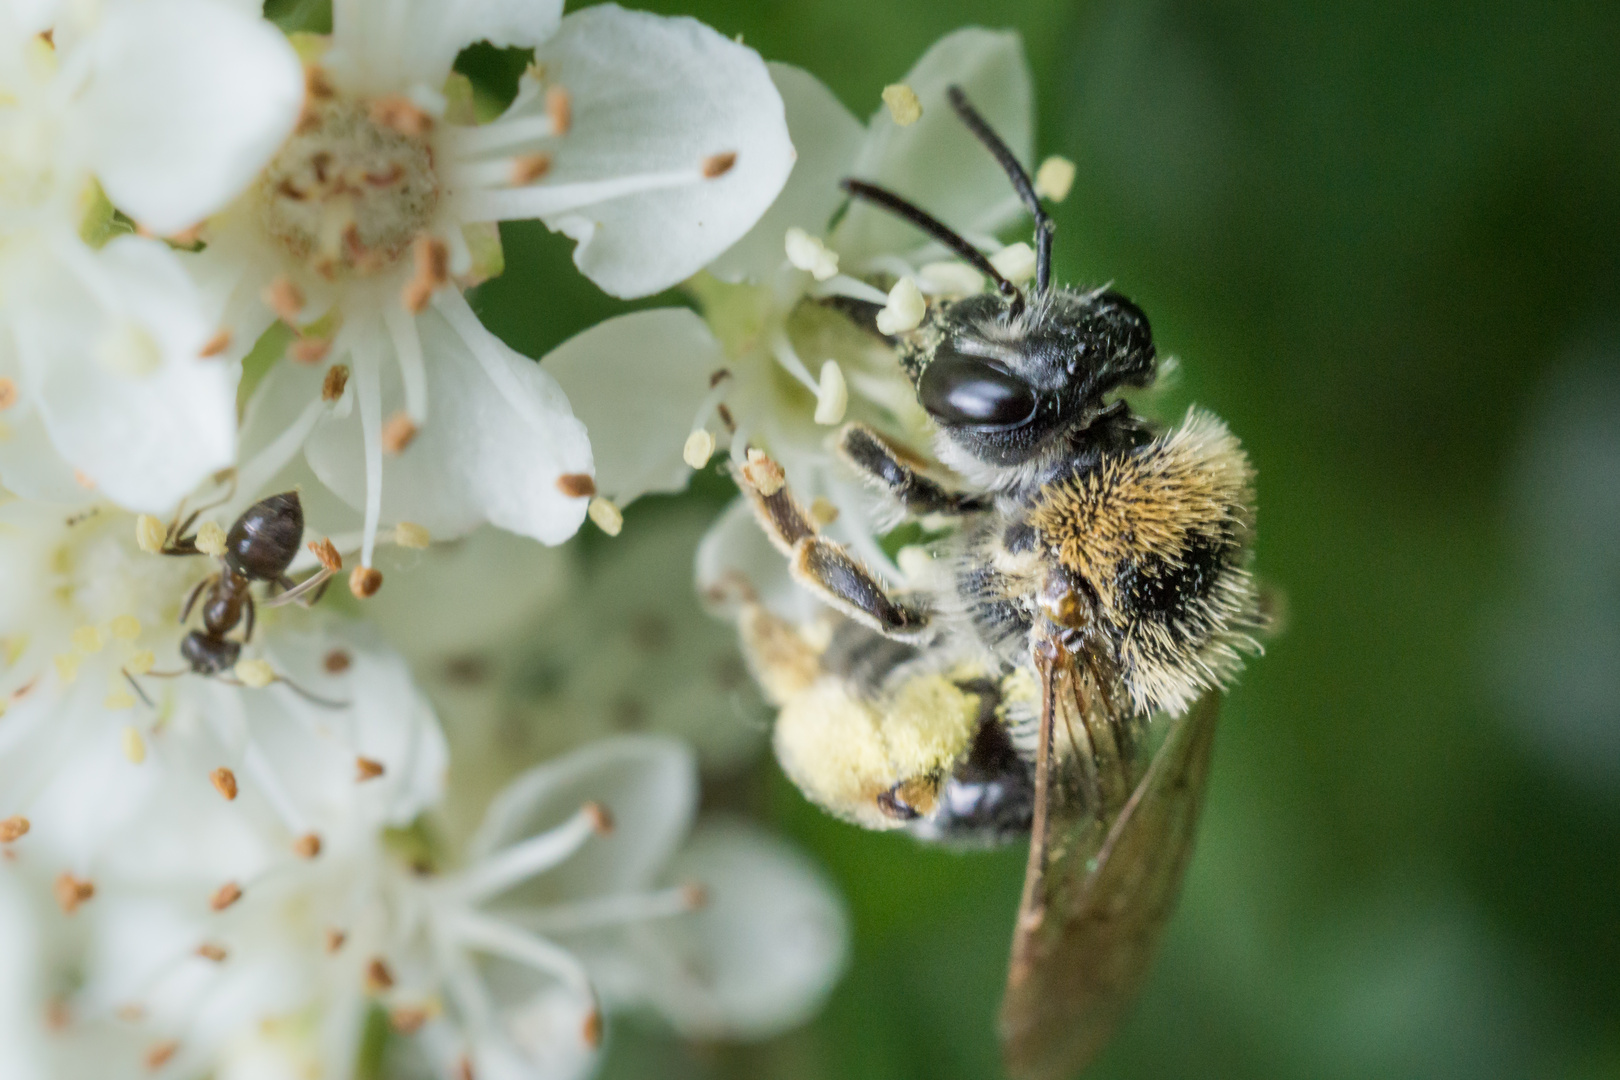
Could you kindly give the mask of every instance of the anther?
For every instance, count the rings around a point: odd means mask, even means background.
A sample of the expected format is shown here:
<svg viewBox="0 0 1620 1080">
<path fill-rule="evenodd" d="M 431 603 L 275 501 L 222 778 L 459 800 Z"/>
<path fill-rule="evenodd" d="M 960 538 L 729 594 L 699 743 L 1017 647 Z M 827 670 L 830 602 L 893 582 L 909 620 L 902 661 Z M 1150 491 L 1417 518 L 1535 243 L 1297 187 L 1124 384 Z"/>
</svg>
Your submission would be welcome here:
<svg viewBox="0 0 1620 1080">
<path fill-rule="evenodd" d="M 346 672 L 352 666 L 352 657 L 347 651 L 339 648 L 334 648 L 323 656 L 323 670 L 329 674 L 336 675 Z"/>
<path fill-rule="evenodd" d="M 362 783 L 377 779 L 383 776 L 386 770 L 384 764 L 376 760 L 362 756 L 356 756 L 356 783 Z"/>
<path fill-rule="evenodd" d="M 326 338 L 301 336 L 288 347 L 288 354 L 292 360 L 301 364 L 312 365 L 324 360 L 329 353 L 332 345 L 331 340 Z"/>
<path fill-rule="evenodd" d="M 228 801 L 233 801 L 237 798 L 239 790 L 237 779 L 232 771 L 228 768 L 220 767 L 210 773 L 210 781 L 218 793 Z"/>
<path fill-rule="evenodd" d="M 470 1059 L 464 1056 L 457 1061 L 455 1080 L 476 1080 L 475 1074 Z"/>
<path fill-rule="evenodd" d="M 328 369 L 323 380 L 321 395 L 323 401 L 330 403 L 338 400 L 342 395 L 346 387 L 350 371 L 346 365 L 338 364 Z"/>
<path fill-rule="evenodd" d="M 431 129 L 433 122 L 432 117 L 403 95 L 391 94 L 372 100 L 368 110 L 370 119 L 377 125 L 389 128 L 405 136 L 414 137 L 423 135 Z"/>
<path fill-rule="evenodd" d="M 162 1068 L 176 1056 L 180 1046 L 179 1041 L 170 1039 L 160 1042 L 150 1047 L 144 1056 L 143 1061 L 146 1068 L 151 1071 L 156 1071 Z"/>
<path fill-rule="evenodd" d="M 300 858 L 306 860 L 312 860 L 321 854 L 323 847 L 322 838 L 316 833 L 307 833 L 297 838 L 294 842 L 292 850 Z"/>
<path fill-rule="evenodd" d="M 303 293 L 291 279 L 284 275 L 279 275 L 264 290 L 262 298 L 266 304 L 278 318 L 289 325 L 295 325 L 304 308 L 305 300 Z"/>
<path fill-rule="evenodd" d="M 234 667 L 233 672 L 236 678 L 249 688 L 260 689 L 268 686 L 277 679 L 275 673 L 269 662 L 262 659 L 253 658 L 240 660 Z"/>
<path fill-rule="evenodd" d="M 984 289 L 984 276 L 961 262 L 943 261 L 926 264 L 919 269 L 918 279 L 921 287 L 929 293 L 956 296 L 972 296 Z"/>
<path fill-rule="evenodd" d="M 716 441 L 712 433 L 703 428 L 698 428 L 690 433 L 683 447 L 683 460 L 692 469 L 701 469 L 706 465 L 715 451 Z"/>
<path fill-rule="evenodd" d="M 306 545 L 308 549 L 324 569 L 332 573 L 339 572 L 342 568 L 342 558 L 330 538 L 323 538 L 320 542 L 311 541 Z"/>
<path fill-rule="evenodd" d="M 137 617 L 131 614 L 122 614 L 113 618 L 110 622 L 109 629 L 114 637 L 121 640 L 132 641 L 139 637 L 141 630 L 141 625 Z"/>
<path fill-rule="evenodd" d="M 381 572 L 367 566 L 356 566 L 350 574 L 349 583 L 352 594 L 359 599 L 368 599 L 376 594 L 380 588 L 383 580 Z"/>
<path fill-rule="evenodd" d="M 310 65 L 305 68 L 305 92 L 308 97 L 317 101 L 323 101 L 328 100 L 335 96 L 335 90 L 323 68 L 317 65 Z"/>
<path fill-rule="evenodd" d="M 94 490 L 96 486 L 94 479 L 80 469 L 74 469 L 73 476 L 75 483 L 82 488 L 86 490 Z M 144 370 L 141 374 L 145 374 Z"/>
<path fill-rule="evenodd" d="M 115 688 L 109 692 L 103 701 L 103 708 L 109 710 L 120 710 L 133 708 L 135 704 L 135 698 L 122 688 Z"/>
<path fill-rule="evenodd" d="M 580 473 L 560 474 L 556 481 L 556 487 L 565 496 L 571 498 L 583 498 L 593 496 L 598 492 L 593 478 L 590 474 Z"/>
<path fill-rule="evenodd" d="M 843 420 L 848 405 L 848 390 L 841 368 L 835 360 L 827 360 L 823 365 L 820 373 L 817 394 L 817 403 L 814 413 L 815 422 L 822 425 L 835 425 Z"/>
<path fill-rule="evenodd" d="M 732 169 L 737 159 L 737 153 L 728 151 L 711 155 L 704 159 L 701 168 L 702 176 L 706 179 L 715 179 L 724 175 Z"/>
<path fill-rule="evenodd" d="M 424 527 L 416 523 L 402 521 L 395 526 L 394 535 L 395 543 L 399 546 L 410 549 L 419 550 L 428 548 L 432 541 L 431 533 Z"/>
<path fill-rule="evenodd" d="M 590 820 L 593 831 L 599 835 L 608 835 L 612 833 L 615 827 L 615 821 L 611 813 L 606 806 L 601 803 L 593 801 L 584 804 L 580 809 Z"/>
<path fill-rule="evenodd" d="M 882 91 L 881 97 L 893 120 L 898 126 L 905 127 L 914 123 L 922 116 L 922 108 L 919 98 L 911 87 L 905 84 L 891 84 Z"/>
<path fill-rule="evenodd" d="M 418 427 L 404 411 L 394 413 L 384 424 L 381 433 L 381 444 L 385 453 L 396 456 L 404 451 L 418 434 Z"/>
<path fill-rule="evenodd" d="M 324 949 L 329 954 L 334 954 L 341 950 L 347 939 L 347 935 L 342 931 L 332 928 L 325 930 L 324 939 Z"/>
<path fill-rule="evenodd" d="M 991 265 L 1009 281 L 1015 284 L 1020 284 L 1034 276 L 1036 269 L 1036 256 L 1029 244 L 1020 241 L 1009 245 L 990 257 Z"/>
<path fill-rule="evenodd" d="M 550 120 L 555 135 L 567 134 L 571 127 L 572 115 L 571 96 L 563 87 L 550 87 L 545 94 L 545 110 Z"/>
<path fill-rule="evenodd" d="M 79 659 L 71 654 L 56 654 L 52 658 L 59 680 L 65 684 L 70 683 L 76 678 L 79 667 Z"/>
<path fill-rule="evenodd" d="M 224 947 L 214 943 L 204 943 L 197 947 L 195 955 L 215 963 L 222 963 L 227 957 L 228 953 Z"/>
<path fill-rule="evenodd" d="M 516 186 L 523 186 L 534 182 L 544 177 L 550 170 L 552 161 L 549 155 L 537 152 L 519 155 L 512 160 L 511 185 Z"/>
<path fill-rule="evenodd" d="M 593 1008 L 585 1019 L 582 1028 L 582 1037 L 586 1045 L 594 1049 L 600 1046 L 603 1035 L 603 1020 L 600 1010 Z"/>
<path fill-rule="evenodd" d="M 785 474 L 780 465 L 758 448 L 749 448 L 742 470 L 745 479 L 765 498 L 773 496 L 782 489 L 786 481 Z"/>
<path fill-rule="evenodd" d="M 121 746 L 124 755 L 129 762 L 136 765 L 142 764 L 146 757 L 147 750 L 144 738 L 136 727 L 131 725 L 124 728 L 121 734 Z"/>
<path fill-rule="evenodd" d="M 80 651 L 88 654 L 98 653 L 104 645 L 104 639 L 100 629 L 92 625 L 85 625 L 75 629 L 70 636 L 73 646 Z"/>
<path fill-rule="evenodd" d="M 389 1017 L 390 1025 L 395 1032 L 404 1036 L 413 1035 L 425 1025 L 432 1015 L 429 1009 L 421 1006 L 400 1006 L 390 1010 Z"/>
<path fill-rule="evenodd" d="M 12 379 L 5 377 L 0 377 L 0 411 L 8 410 L 15 405 L 19 397 L 19 393 L 16 384 Z"/>
<path fill-rule="evenodd" d="M 243 894 L 241 887 L 236 882 L 228 882 L 215 891 L 209 902 L 210 908 L 215 912 L 221 912 L 232 906 L 240 900 Z"/>
<path fill-rule="evenodd" d="M 369 962 L 366 973 L 366 981 L 368 990 L 375 995 L 386 991 L 394 986 L 395 982 L 392 972 L 382 958 L 376 957 Z"/>
<path fill-rule="evenodd" d="M 79 879 L 70 873 L 64 871 L 56 878 L 53 888 L 54 895 L 60 907 L 65 914 L 72 915 L 85 903 L 93 899 L 95 892 L 95 885 L 87 880 Z"/>
<path fill-rule="evenodd" d="M 231 332 L 227 329 L 221 329 L 205 342 L 199 351 L 199 355 L 203 358 L 209 358 L 217 356 L 225 352 L 229 347 L 233 339 Z"/>
<path fill-rule="evenodd" d="M 788 261 L 797 268 L 809 272 L 818 281 L 828 280 L 838 273 L 839 255 L 827 247 L 821 239 L 810 234 L 800 227 L 794 226 L 786 230 L 784 247 Z"/>
<path fill-rule="evenodd" d="M 139 548 L 144 552 L 157 555 L 162 552 L 168 534 L 163 525 L 155 516 L 141 513 L 136 519 L 136 541 Z"/>
<path fill-rule="evenodd" d="M 1076 167 L 1073 162 L 1063 157 L 1054 155 L 1047 158 L 1038 167 L 1034 180 L 1034 188 L 1037 194 L 1055 203 L 1062 202 L 1070 192 L 1076 173 Z"/>
<path fill-rule="evenodd" d="M 195 541 L 195 547 L 204 554 L 215 557 L 222 556 L 226 550 L 226 531 L 215 521 L 205 521 L 199 527 Z"/>
<path fill-rule="evenodd" d="M 138 650 L 130 656 L 123 666 L 125 671 L 132 675 L 144 675 L 151 671 L 155 664 L 155 654 L 150 650 Z"/>
<path fill-rule="evenodd" d="M 682 902 L 688 910 L 699 910 L 708 904 L 710 897 L 709 889 L 699 882 L 689 882 L 681 885 L 681 894 Z"/>
<path fill-rule="evenodd" d="M 0 843 L 12 843 L 26 835 L 31 830 L 31 824 L 28 818 L 20 815 L 14 815 L 0 821 Z"/>
<path fill-rule="evenodd" d="M 55 1031 L 61 1031 L 67 1028 L 72 1020 L 72 1014 L 68 1004 L 65 1000 L 59 997 L 53 997 L 46 1006 L 45 1023 L 48 1029 Z"/>
<path fill-rule="evenodd" d="M 840 513 L 839 508 L 824 496 L 818 496 L 812 501 L 809 511 L 811 516 L 817 525 L 821 527 L 826 527 L 837 521 Z"/>
<path fill-rule="evenodd" d="M 588 516 L 607 536 L 618 536 L 624 523 L 622 513 L 618 506 L 606 498 L 599 496 L 591 499 L 587 509 Z"/>
<path fill-rule="evenodd" d="M 906 578 L 915 581 L 927 576 L 931 572 L 933 561 L 932 557 L 926 549 L 918 545 L 907 545 L 899 550 L 896 557 L 897 564 Z"/>
<path fill-rule="evenodd" d="M 413 278 L 404 286 L 402 293 L 402 303 L 407 310 L 414 314 L 419 313 L 426 308 L 434 293 L 449 281 L 449 253 L 447 245 L 437 238 L 422 236 L 416 239 L 413 248 L 415 271 Z"/>
<path fill-rule="evenodd" d="M 906 275 L 897 281 L 889 292 L 886 306 L 876 315 L 876 325 L 879 332 L 888 335 L 908 333 L 919 326 L 926 314 L 926 303 L 914 279 Z"/>
</svg>

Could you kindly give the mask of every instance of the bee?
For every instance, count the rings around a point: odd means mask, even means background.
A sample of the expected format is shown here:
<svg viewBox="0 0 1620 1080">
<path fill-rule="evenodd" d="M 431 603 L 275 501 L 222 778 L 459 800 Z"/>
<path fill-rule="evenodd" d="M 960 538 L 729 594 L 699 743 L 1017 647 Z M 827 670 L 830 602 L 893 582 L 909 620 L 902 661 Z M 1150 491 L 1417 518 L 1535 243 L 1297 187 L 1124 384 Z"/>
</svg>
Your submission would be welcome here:
<svg viewBox="0 0 1620 1080">
<path fill-rule="evenodd" d="M 1153 383 L 1159 363 L 1148 319 L 1138 306 L 1112 289 L 1077 290 L 1051 286 L 1052 225 L 1022 165 L 954 86 L 947 95 L 960 119 L 1000 163 L 1035 222 L 1036 268 L 1031 292 L 1010 283 L 970 242 L 894 192 L 851 178 L 846 193 L 891 210 L 954 251 L 994 283 L 996 291 L 934 303 L 917 329 L 889 339 L 936 429 L 935 454 L 962 482 L 941 483 L 916 456 L 861 423 L 843 426 L 835 440 L 842 460 L 911 518 L 955 524 L 921 585 L 894 592 L 817 525 L 788 489 L 781 467 L 755 447 L 733 471 L 765 532 L 788 559 L 793 576 L 823 601 L 829 616 L 813 628 L 789 624 L 753 601 L 742 604 L 739 627 L 750 666 L 779 710 L 772 741 L 785 772 L 810 799 L 836 816 L 872 829 L 905 829 L 925 841 L 984 846 L 1029 837 L 1028 863 L 999 1025 L 1006 1066 L 1013 1077 L 1057 1080 L 1075 1073 L 1101 1049 L 1145 977 L 1189 856 L 1209 767 L 1220 690 L 1232 680 L 1268 625 L 1252 570 L 1253 474 L 1242 447 L 1217 417 L 1196 409 L 1167 431 L 1134 414 L 1121 392 Z"/>
</svg>

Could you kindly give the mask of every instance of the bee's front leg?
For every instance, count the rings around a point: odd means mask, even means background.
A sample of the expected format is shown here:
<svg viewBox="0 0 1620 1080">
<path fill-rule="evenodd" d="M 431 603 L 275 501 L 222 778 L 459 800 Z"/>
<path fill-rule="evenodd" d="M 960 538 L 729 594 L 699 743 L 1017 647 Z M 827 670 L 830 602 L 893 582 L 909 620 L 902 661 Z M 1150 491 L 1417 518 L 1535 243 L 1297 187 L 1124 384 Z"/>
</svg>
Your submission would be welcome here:
<svg viewBox="0 0 1620 1080">
<path fill-rule="evenodd" d="M 908 464 L 894 448 L 871 428 L 861 423 L 849 423 L 840 431 L 837 445 L 840 456 L 874 486 L 896 500 L 910 515 L 919 516 L 931 514 L 962 515 L 990 508 L 991 502 L 983 496 L 949 491 Z"/>
<path fill-rule="evenodd" d="M 929 611 L 916 603 L 891 597 L 880 582 L 842 545 L 818 533 L 812 519 L 790 494 L 780 465 L 758 450 L 750 450 L 746 463 L 732 470 L 736 481 L 747 496 L 762 527 L 774 544 L 787 556 L 792 576 L 833 608 L 893 639 L 912 640 L 926 633 L 930 619 Z"/>
</svg>

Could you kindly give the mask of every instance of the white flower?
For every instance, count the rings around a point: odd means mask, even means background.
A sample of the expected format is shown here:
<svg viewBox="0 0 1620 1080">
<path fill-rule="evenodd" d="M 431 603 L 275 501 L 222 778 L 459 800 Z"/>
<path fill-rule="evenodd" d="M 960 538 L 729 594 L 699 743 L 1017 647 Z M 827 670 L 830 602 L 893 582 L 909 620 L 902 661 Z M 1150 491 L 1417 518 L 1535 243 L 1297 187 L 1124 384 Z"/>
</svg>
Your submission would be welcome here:
<svg viewBox="0 0 1620 1080">
<path fill-rule="evenodd" d="M 500 343 L 479 324 L 460 289 L 500 269 L 494 221 L 537 218 L 577 239 L 576 263 L 615 296 L 636 296 L 667 287 L 697 270 L 748 230 L 779 190 L 793 161 L 780 101 L 757 54 L 688 19 L 669 19 L 602 5 L 559 19 L 561 3 L 337 0 L 331 42 L 311 49 L 308 102 L 300 126 L 246 198 L 210 225 L 208 248 L 195 262 L 240 356 L 277 317 L 298 330 L 292 357 L 353 372 L 343 393 L 323 402 L 324 372 L 277 369 L 257 391 L 254 409 L 279 419 L 261 422 L 251 448 L 286 458 L 301 445 L 321 481 L 365 514 L 361 562 L 371 564 L 374 537 L 383 520 L 411 520 L 439 538 L 458 535 L 485 521 L 553 544 L 573 534 L 585 516 L 595 471 L 586 434 L 551 375 Z M 469 88 L 450 68 L 458 49 L 480 39 L 537 50 L 512 105 L 493 122 L 474 126 Z"/>
<path fill-rule="evenodd" d="M 112 226 L 111 209 L 95 184 L 143 227 L 163 235 L 191 226 L 226 203 L 243 187 L 290 129 L 297 116 L 300 80 L 296 58 L 284 38 L 265 22 L 209 0 L 151 0 L 138 4 L 36 6 L 0 9 L 0 481 L 15 492 L 66 503 L 84 502 L 88 486 L 128 507 L 163 510 L 235 455 L 235 371 L 206 357 L 214 330 L 175 253 L 156 240 L 122 236 L 96 251 L 80 232 L 104 241 Z M 54 46 L 37 32 L 61 14 Z"/>
<path fill-rule="evenodd" d="M 688 446 L 701 451 L 728 445 L 735 460 L 754 444 L 780 460 L 799 497 L 844 514 L 833 530 L 875 566 L 891 565 L 873 541 L 873 503 L 860 484 L 834 467 L 827 445 L 833 427 L 846 420 L 865 420 L 913 447 L 927 447 L 929 424 L 890 348 L 817 300 L 842 296 L 887 306 L 886 330 L 914 327 L 923 314 L 922 294 L 977 292 L 983 280 L 919 232 L 878 209 L 856 202 L 832 225 L 844 198 L 837 181 L 850 175 L 896 189 L 991 252 L 1001 248 L 994 235 L 1025 212 L 998 166 L 960 122 L 944 99 L 947 85 L 960 85 L 1021 160 L 1032 152 L 1031 81 L 1017 35 L 967 28 L 938 41 L 903 80 L 921 102 L 922 118 L 903 127 L 883 108 L 863 127 L 815 77 L 789 66 L 770 65 L 800 159 L 776 203 L 750 232 L 690 284 L 709 324 L 707 334 L 684 311 L 649 312 L 610 322 L 577 339 L 569 363 L 548 363 L 580 415 L 586 418 L 596 445 L 636 445 L 639 476 L 681 476 Z M 647 385 L 660 408 L 646 413 L 621 409 L 622 386 Z M 871 278 L 897 282 L 892 292 L 869 283 Z M 659 490 L 648 484 L 626 484 L 627 491 Z"/>
</svg>

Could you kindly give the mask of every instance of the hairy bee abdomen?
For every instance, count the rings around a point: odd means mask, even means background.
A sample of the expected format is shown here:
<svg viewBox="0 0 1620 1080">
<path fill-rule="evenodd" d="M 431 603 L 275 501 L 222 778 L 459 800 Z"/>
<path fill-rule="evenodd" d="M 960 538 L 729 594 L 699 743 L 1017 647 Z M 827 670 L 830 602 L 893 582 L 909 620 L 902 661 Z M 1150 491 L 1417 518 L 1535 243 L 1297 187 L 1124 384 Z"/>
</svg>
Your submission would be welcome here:
<svg viewBox="0 0 1620 1080">
<path fill-rule="evenodd" d="M 1193 408 L 1179 427 L 1133 450 L 1111 454 L 1045 484 L 1035 496 L 1030 517 L 1045 553 L 1085 584 L 1105 637 L 1113 641 L 1120 672 L 1139 714 L 1164 709 L 1180 714 L 1206 690 L 1225 685 L 1241 666 L 1241 653 L 1259 651 L 1254 635 L 1263 628 L 1255 583 L 1249 569 L 1253 511 L 1252 471 L 1240 443 L 1216 416 Z"/>
</svg>

